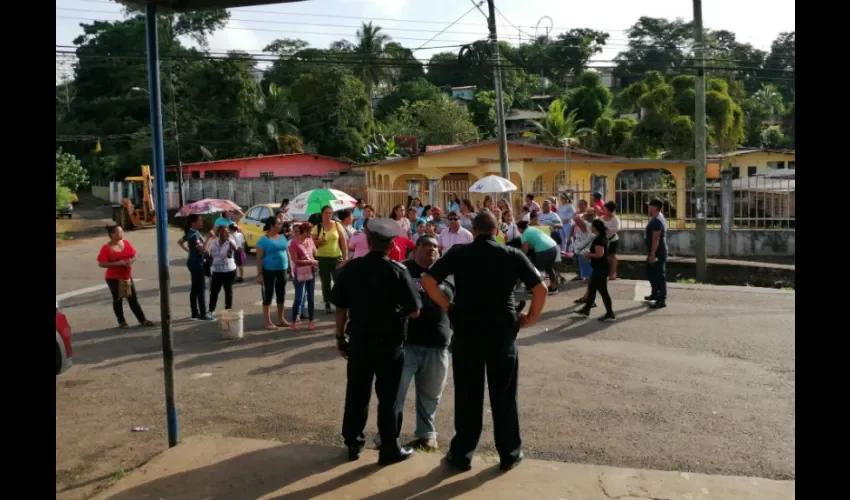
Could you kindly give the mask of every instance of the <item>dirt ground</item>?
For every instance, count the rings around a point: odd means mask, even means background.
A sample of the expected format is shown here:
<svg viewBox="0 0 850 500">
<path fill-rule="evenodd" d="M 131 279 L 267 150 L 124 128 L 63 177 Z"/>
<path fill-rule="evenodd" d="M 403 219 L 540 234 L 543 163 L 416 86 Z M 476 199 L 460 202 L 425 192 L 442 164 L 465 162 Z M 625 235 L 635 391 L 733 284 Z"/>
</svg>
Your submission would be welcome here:
<svg viewBox="0 0 850 500">
<path fill-rule="evenodd" d="M 649 312 L 637 299 L 648 293 L 644 284 L 623 281 L 611 283 L 619 322 L 610 325 L 568 316 L 580 291 L 573 285 L 549 300 L 541 323 L 520 333 L 520 412 L 525 451 L 530 457 L 581 463 L 785 479 L 795 477 L 795 296 L 793 292 L 741 288 L 673 285 L 667 310 Z M 254 268 L 246 268 L 246 283 L 236 286 L 236 308 L 246 310 L 246 337 L 239 341 L 221 341 L 217 324 L 188 322 L 188 278 L 183 255 L 174 243 L 180 232 L 173 230 L 169 234 L 176 363 L 176 392 L 181 435 L 213 434 L 339 446 L 346 365 L 334 351 L 330 318 L 319 311 L 320 328 L 314 331 L 262 332 Z M 56 465 L 57 499 L 87 498 L 167 447 L 160 329 L 115 330 L 108 291 L 91 289 L 104 283 L 93 259 L 106 238 L 95 238 L 57 247 L 57 294 L 74 330 L 74 368 L 57 378 Z M 140 230 L 126 235 L 140 253 L 134 272 L 142 307 L 151 319 L 160 320 L 154 231 Z M 437 417 L 440 444 L 446 448 L 453 429 L 454 394 L 451 373 Z M 492 422 L 487 404 L 480 450 L 492 454 Z M 410 437 L 413 430 L 413 389 L 407 399 L 403 437 Z M 367 433 L 375 433 L 375 403 L 373 399 Z M 139 425 L 150 429 L 144 432 L 132 432 Z"/>
</svg>

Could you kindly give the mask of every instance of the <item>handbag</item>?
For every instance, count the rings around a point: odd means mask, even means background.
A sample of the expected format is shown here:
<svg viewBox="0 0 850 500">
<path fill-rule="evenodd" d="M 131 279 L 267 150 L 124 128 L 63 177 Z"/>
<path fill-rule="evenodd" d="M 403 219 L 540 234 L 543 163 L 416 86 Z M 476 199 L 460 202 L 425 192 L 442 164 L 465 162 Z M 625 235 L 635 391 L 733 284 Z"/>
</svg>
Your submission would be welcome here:
<svg viewBox="0 0 850 500">
<path fill-rule="evenodd" d="M 306 266 L 296 266 L 295 279 L 299 282 L 305 282 L 314 279 L 313 268 L 312 264 Z"/>
<path fill-rule="evenodd" d="M 118 280 L 118 298 L 128 298 L 133 296 L 133 283 L 131 279 L 122 280 Z"/>
</svg>

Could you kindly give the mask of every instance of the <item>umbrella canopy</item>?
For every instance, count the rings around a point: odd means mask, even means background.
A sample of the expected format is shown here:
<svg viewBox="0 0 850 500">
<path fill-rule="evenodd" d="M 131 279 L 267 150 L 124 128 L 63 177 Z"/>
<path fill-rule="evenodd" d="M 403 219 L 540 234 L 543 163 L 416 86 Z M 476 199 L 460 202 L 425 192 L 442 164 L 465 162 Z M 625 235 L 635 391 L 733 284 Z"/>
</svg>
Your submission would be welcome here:
<svg viewBox="0 0 850 500">
<path fill-rule="evenodd" d="M 495 175 L 489 175 L 479 180 L 470 187 L 469 192 L 474 193 L 501 193 L 518 190 L 518 189 L 513 183 L 506 179 Z"/>
<path fill-rule="evenodd" d="M 228 211 L 233 211 L 240 210 L 239 206 L 232 201 L 219 199 L 204 199 L 202 200 L 185 205 L 179 209 L 176 215 L 180 217 L 192 214 L 207 214 Z"/>
<path fill-rule="evenodd" d="M 292 200 L 288 213 L 292 215 L 311 215 L 320 212 L 324 206 L 330 206 L 334 212 L 348 208 L 353 208 L 356 204 L 356 199 L 341 191 L 332 189 L 314 189 L 300 194 Z"/>
</svg>

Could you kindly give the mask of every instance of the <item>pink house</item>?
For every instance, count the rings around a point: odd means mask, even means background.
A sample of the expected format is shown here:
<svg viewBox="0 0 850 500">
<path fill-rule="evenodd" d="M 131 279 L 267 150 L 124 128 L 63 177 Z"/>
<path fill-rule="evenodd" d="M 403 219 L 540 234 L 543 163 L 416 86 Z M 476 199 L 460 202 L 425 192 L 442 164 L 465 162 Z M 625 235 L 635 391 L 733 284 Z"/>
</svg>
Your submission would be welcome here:
<svg viewBox="0 0 850 500">
<path fill-rule="evenodd" d="M 271 178 L 313 176 L 319 177 L 334 176 L 350 170 L 349 163 L 331 157 L 308 153 L 284 154 L 252 157 L 182 164 L 184 178 Z M 168 166 L 167 172 L 177 172 L 177 166 Z"/>
</svg>

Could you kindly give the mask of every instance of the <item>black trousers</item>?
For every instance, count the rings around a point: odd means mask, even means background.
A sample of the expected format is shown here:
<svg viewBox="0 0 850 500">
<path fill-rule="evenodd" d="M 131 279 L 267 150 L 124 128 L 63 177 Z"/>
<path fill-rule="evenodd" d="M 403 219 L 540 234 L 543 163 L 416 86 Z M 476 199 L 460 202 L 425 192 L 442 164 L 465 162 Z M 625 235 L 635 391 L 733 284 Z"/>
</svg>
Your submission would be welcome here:
<svg viewBox="0 0 850 500">
<path fill-rule="evenodd" d="M 559 283 L 558 274 L 555 269 L 557 255 L 559 251 L 559 247 L 556 246 L 541 252 L 536 252 L 534 259 L 535 267 L 539 270 L 546 273 L 550 280 L 549 288 L 556 288 Z"/>
<path fill-rule="evenodd" d="M 588 299 L 585 307 L 588 311 L 590 307 L 595 302 L 597 291 L 601 296 L 607 314 L 613 314 L 612 301 L 607 287 L 609 268 L 598 268 L 592 270 L 588 286 Z"/>
<path fill-rule="evenodd" d="M 187 265 L 190 273 L 191 283 L 189 298 L 190 302 L 191 314 L 193 318 L 199 318 L 207 315 L 205 295 L 206 289 L 204 264 L 200 262 L 194 262 Z"/>
<path fill-rule="evenodd" d="M 119 323 L 119 324 L 126 324 L 123 309 L 123 299 L 119 295 L 119 280 L 115 279 L 105 279 L 112 296 L 114 313 Z M 132 285 L 132 295 L 126 299 L 131 310 L 140 324 L 146 320 L 145 316 L 139 304 L 134 283 Z"/>
<path fill-rule="evenodd" d="M 517 459 L 521 451 L 521 442 L 519 425 L 517 391 L 518 363 L 518 352 L 514 334 L 504 330 L 489 331 L 496 334 L 485 338 L 476 335 L 468 336 L 456 327 L 452 350 L 452 361 L 455 391 L 455 433 L 449 449 L 454 461 L 470 464 L 479 441 L 482 429 L 485 377 L 486 372 L 494 429 L 495 444 L 502 463 L 510 463 Z"/>
<path fill-rule="evenodd" d="M 366 441 L 364 431 L 368 418 L 368 409 L 371 396 L 373 380 L 378 403 L 378 428 L 381 439 L 381 454 L 398 452 L 399 447 L 397 438 L 401 421 L 401 415 L 396 413 L 394 409 L 404 363 L 404 353 L 401 345 L 376 344 L 354 341 L 351 345 L 347 366 L 347 379 L 345 405 L 342 429 L 342 435 L 347 446 L 364 446 Z"/>
<path fill-rule="evenodd" d="M 209 312 L 212 313 L 216 308 L 218 297 L 222 288 L 224 288 L 225 302 L 225 309 L 228 310 L 232 308 L 233 300 L 233 283 L 236 276 L 236 271 L 228 272 L 213 272 L 211 278 L 211 287 L 209 301 Z"/>
<path fill-rule="evenodd" d="M 657 258 L 655 263 L 647 263 L 647 273 L 651 288 L 651 296 L 660 302 L 666 301 L 667 295 L 666 266 L 666 257 L 664 258 Z"/>
<path fill-rule="evenodd" d="M 284 304 L 285 296 L 285 289 L 287 272 L 283 270 L 271 270 L 263 269 L 262 302 L 264 306 L 270 306 L 272 302 L 273 297 L 276 296 L 276 304 L 280 305 Z"/>
</svg>

